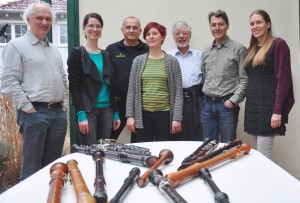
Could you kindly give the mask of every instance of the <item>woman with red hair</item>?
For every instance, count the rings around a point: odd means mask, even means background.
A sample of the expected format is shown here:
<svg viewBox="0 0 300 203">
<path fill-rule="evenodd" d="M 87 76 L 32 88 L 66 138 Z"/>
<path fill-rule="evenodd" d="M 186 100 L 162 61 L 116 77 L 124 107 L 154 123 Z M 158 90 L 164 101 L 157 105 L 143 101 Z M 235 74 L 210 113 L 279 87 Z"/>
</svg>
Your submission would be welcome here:
<svg viewBox="0 0 300 203">
<path fill-rule="evenodd" d="M 181 131 L 183 95 L 182 90 L 182 81 L 180 67 L 177 58 L 164 52 L 161 47 L 166 37 L 166 27 L 155 22 L 150 22 L 145 27 L 143 33 L 143 37 L 149 47 L 149 52 L 139 56 L 134 59 L 131 71 L 128 90 L 126 110 L 127 124 L 127 128 L 132 132 L 136 132 L 136 142 L 162 141 L 167 141 L 172 140 L 172 134 L 175 134 Z"/>
</svg>

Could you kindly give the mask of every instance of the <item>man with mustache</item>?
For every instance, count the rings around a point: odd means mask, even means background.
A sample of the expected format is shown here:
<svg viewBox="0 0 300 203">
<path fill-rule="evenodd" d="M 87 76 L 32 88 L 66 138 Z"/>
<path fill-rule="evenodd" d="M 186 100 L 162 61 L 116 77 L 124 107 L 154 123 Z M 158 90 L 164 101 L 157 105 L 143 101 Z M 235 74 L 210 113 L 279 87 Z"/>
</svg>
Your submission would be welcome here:
<svg viewBox="0 0 300 203">
<path fill-rule="evenodd" d="M 170 51 L 168 53 L 176 57 L 179 61 L 182 74 L 183 96 L 183 113 L 182 128 L 182 132 L 174 135 L 175 140 L 188 141 L 203 141 L 202 128 L 200 118 L 203 99 L 203 95 L 202 90 L 203 80 L 201 68 L 202 52 L 198 50 L 191 48 L 189 44 L 191 37 L 191 28 L 186 22 L 182 21 L 177 21 L 173 26 L 172 31 L 174 40 L 176 44 L 177 48 Z"/>
</svg>

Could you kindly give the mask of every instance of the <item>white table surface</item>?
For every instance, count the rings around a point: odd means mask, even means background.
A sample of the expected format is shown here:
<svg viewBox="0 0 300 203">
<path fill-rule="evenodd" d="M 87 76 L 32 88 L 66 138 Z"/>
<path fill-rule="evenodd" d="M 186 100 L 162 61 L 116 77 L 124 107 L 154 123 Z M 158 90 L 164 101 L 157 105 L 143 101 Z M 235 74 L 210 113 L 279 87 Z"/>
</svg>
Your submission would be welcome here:
<svg viewBox="0 0 300 203">
<path fill-rule="evenodd" d="M 300 182 L 280 167 L 265 157 L 260 153 L 252 149 L 249 154 L 233 161 L 229 161 L 210 169 L 211 174 L 213 179 L 220 189 L 228 195 L 231 203 L 296 203 L 300 202 Z M 66 163 L 69 159 L 74 159 L 78 162 L 78 166 L 89 189 L 92 195 L 94 192 L 95 165 L 91 156 L 78 153 L 73 153 L 60 158 L 39 171 L 27 179 L 21 182 L 0 195 L 0 203 L 15 203 L 19 202 L 34 203 L 41 203 L 46 202 L 49 190 L 49 185 L 50 177 L 49 170 L 52 165 L 57 162 L 62 162 Z M 141 143 L 133 145 L 149 148 L 153 155 L 158 155 L 162 149 L 170 149 L 174 155 L 174 161 L 168 165 L 159 168 L 164 175 L 176 171 L 182 160 L 200 146 L 202 142 L 152 142 L 150 143 Z M 145 167 L 108 159 L 107 158 L 104 167 L 104 174 L 107 185 L 106 189 L 109 201 L 114 196 L 122 185 L 125 178 L 129 175 L 129 171 L 134 167 L 138 166 L 141 171 L 141 175 L 148 169 Z M 214 194 L 204 180 L 199 177 L 188 181 L 176 188 L 177 192 L 189 203 L 214 203 Z M 135 182 L 132 188 L 122 200 L 126 203 L 159 203 L 168 202 L 167 198 L 153 185 L 149 182 L 144 188 L 139 188 Z M 63 190 L 61 203 L 76 203 L 76 196 L 73 186 L 68 182 L 66 187 Z"/>
</svg>

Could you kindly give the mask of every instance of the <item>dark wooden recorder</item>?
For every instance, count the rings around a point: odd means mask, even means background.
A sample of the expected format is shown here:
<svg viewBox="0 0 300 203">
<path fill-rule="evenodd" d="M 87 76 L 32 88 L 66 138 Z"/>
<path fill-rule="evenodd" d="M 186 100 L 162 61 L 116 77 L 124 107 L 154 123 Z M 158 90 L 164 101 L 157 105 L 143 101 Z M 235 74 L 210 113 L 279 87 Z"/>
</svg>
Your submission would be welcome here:
<svg viewBox="0 0 300 203">
<path fill-rule="evenodd" d="M 105 180 L 103 170 L 103 166 L 105 155 L 105 154 L 102 150 L 98 150 L 94 152 L 92 156 L 94 161 L 95 161 L 96 171 L 96 175 L 94 185 L 95 189 L 94 196 L 97 202 L 98 203 L 106 203 L 107 201 L 107 196 L 105 188 Z"/>
</svg>

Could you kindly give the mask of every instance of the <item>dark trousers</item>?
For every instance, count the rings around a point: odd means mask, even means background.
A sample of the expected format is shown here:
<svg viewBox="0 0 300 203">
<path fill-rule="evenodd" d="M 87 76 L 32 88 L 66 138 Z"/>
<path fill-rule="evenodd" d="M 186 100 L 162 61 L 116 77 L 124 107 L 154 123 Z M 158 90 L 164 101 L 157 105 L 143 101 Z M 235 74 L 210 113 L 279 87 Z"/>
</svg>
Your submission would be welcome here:
<svg viewBox="0 0 300 203">
<path fill-rule="evenodd" d="M 196 85 L 189 88 L 184 88 L 183 91 L 183 111 L 182 128 L 182 132 L 178 133 L 174 136 L 174 140 L 177 141 L 202 141 L 203 139 L 202 127 L 201 120 L 201 111 L 204 98 L 202 91 L 202 85 Z"/>
<path fill-rule="evenodd" d="M 125 98 L 121 98 L 116 100 L 117 105 L 120 119 L 121 123 L 119 129 L 114 131 L 112 131 L 111 135 L 111 139 L 115 139 L 117 140 L 124 127 L 126 126 L 126 119 L 125 115 L 126 111 L 126 100 Z"/>
<path fill-rule="evenodd" d="M 127 118 L 125 117 L 126 111 L 126 99 L 124 98 L 118 98 L 116 101 L 118 109 L 120 119 L 121 123 L 119 129 L 111 132 L 111 139 L 113 139 L 117 140 L 122 131 L 125 126 L 126 128 L 126 122 Z M 131 143 L 134 143 L 135 141 L 135 133 L 131 133 Z"/>
<path fill-rule="evenodd" d="M 162 141 L 168 141 L 172 140 L 173 135 L 170 132 L 170 112 L 168 111 L 161 111 L 153 112 L 143 111 L 143 122 L 144 128 L 142 129 L 136 129 L 136 142 L 141 142 Z"/>
<path fill-rule="evenodd" d="M 90 112 L 86 112 L 86 114 L 88 121 L 89 129 L 89 133 L 87 134 L 80 134 L 80 136 L 81 144 L 89 146 L 93 144 L 97 144 L 99 139 L 109 139 L 111 134 L 113 122 L 113 111 L 111 107 L 104 107 L 102 108 L 93 108 Z"/>
</svg>

